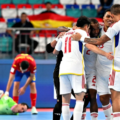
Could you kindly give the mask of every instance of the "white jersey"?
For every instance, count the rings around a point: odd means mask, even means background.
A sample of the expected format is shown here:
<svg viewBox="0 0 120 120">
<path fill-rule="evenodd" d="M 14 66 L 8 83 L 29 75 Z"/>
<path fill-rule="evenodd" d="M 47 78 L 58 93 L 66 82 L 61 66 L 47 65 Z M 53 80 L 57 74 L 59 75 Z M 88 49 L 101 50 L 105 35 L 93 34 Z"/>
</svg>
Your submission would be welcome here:
<svg viewBox="0 0 120 120">
<path fill-rule="evenodd" d="M 93 52 L 87 48 L 85 46 L 84 55 L 85 69 L 85 73 L 88 74 L 92 73 L 90 72 L 95 73 L 96 66 L 96 62 L 97 54 Z"/>
<path fill-rule="evenodd" d="M 97 57 L 96 68 L 97 70 L 101 70 L 104 71 L 102 70 L 106 71 L 110 71 L 112 66 L 112 60 L 109 60 L 104 56 L 98 54 Z M 112 41 L 108 41 L 102 45 L 97 46 L 100 47 L 98 48 L 106 52 L 112 52 Z M 101 31 L 100 36 L 104 35 L 105 33 L 104 27 L 102 27 Z"/>
<path fill-rule="evenodd" d="M 83 43 L 80 41 L 71 41 L 71 35 L 77 32 L 83 35 L 84 36 L 88 37 L 86 32 L 80 29 L 75 29 L 77 30 L 71 30 L 65 33 L 65 35 L 61 38 L 59 40 L 56 45 L 55 49 L 58 51 L 62 50 L 63 54 L 63 56 L 60 66 L 60 71 L 59 75 L 65 75 L 70 74 L 79 75 L 83 75 L 84 73 L 84 61 L 83 57 L 84 47 L 85 43 Z"/>
<path fill-rule="evenodd" d="M 112 40 L 112 51 L 114 55 L 114 57 L 112 65 L 112 69 L 116 71 L 120 72 L 120 21 L 119 21 L 114 24 L 112 25 L 114 26 L 109 27 L 109 28 L 105 34 Z"/>
</svg>

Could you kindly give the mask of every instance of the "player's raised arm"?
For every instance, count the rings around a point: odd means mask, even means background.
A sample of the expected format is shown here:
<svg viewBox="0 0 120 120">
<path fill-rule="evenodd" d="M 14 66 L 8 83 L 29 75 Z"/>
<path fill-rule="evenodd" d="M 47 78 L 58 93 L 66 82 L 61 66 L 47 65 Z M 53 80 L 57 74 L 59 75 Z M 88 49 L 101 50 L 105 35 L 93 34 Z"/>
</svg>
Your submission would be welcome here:
<svg viewBox="0 0 120 120">
<path fill-rule="evenodd" d="M 100 49 L 94 45 L 90 44 L 85 44 L 86 47 L 90 50 L 96 53 L 97 54 L 99 54 L 107 57 L 107 59 L 111 60 L 115 57 L 114 56 L 110 54 L 113 54 L 110 52 L 108 53 Z"/>
</svg>

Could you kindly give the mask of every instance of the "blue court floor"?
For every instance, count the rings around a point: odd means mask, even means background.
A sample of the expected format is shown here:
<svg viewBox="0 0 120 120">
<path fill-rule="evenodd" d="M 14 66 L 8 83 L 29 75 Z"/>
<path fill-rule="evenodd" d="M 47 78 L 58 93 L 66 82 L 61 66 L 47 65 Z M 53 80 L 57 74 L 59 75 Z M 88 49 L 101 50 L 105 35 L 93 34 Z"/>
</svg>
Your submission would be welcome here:
<svg viewBox="0 0 120 120">
<path fill-rule="evenodd" d="M 0 115 L 0 120 L 52 120 L 52 111 L 45 111 L 43 112 L 41 111 L 37 114 L 39 115 L 31 115 L 31 113 L 29 112 L 24 113 L 17 115 L 19 116 L 9 115 Z M 105 120 L 105 117 L 103 112 L 101 111 L 100 111 L 98 116 L 98 120 Z M 91 112 L 87 111 L 87 115 L 86 120 L 91 120 L 90 113 Z M 63 120 L 62 116 L 61 119 L 62 120 Z M 71 113 L 72 115 L 72 112 Z"/>
</svg>

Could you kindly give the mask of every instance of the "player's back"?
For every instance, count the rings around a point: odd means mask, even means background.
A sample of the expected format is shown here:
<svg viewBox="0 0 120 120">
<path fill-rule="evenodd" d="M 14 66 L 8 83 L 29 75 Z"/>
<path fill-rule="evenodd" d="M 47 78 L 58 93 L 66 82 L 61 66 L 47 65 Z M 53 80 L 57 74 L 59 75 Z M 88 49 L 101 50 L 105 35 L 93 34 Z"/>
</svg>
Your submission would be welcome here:
<svg viewBox="0 0 120 120">
<path fill-rule="evenodd" d="M 87 33 L 84 31 L 80 29 L 75 29 L 77 30 L 71 30 L 66 33 L 61 40 L 63 56 L 62 61 L 60 67 L 60 75 L 65 74 L 73 74 L 80 75 L 84 74 L 84 65 L 83 56 L 84 46 L 82 42 L 80 41 L 75 41 L 71 40 L 71 35 L 76 33 L 77 32 L 83 35 L 87 36 Z"/>
</svg>

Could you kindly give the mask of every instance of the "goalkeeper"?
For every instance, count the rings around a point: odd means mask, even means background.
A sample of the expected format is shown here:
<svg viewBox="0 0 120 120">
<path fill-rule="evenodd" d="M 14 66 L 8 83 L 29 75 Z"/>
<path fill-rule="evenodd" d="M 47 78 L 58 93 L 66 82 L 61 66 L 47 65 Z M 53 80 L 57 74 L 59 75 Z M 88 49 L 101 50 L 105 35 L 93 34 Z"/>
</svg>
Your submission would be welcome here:
<svg viewBox="0 0 120 120">
<path fill-rule="evenodd" d="M 27 111 L 28 107 L 28 105 L 24 103 L 18 104 L 15 102 L 14 102 L 12 98 L 6 95 L 4 95 L 4 93 L 1 89 L 0 91 L 0 115 L 18 115 L 18 113 L 22 113 L 26 111 Z"/>
</svg>

